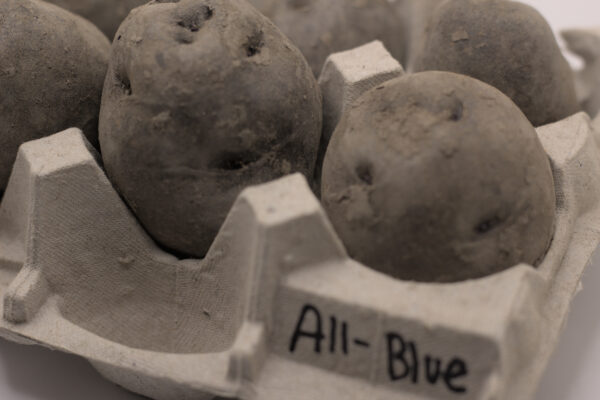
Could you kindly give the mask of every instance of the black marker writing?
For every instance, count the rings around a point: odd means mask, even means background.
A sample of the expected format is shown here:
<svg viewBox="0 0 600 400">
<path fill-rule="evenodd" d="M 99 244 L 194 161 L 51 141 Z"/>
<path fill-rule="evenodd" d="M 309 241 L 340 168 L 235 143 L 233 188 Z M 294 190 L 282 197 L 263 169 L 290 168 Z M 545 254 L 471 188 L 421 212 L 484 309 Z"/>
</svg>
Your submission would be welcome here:
<svg viewBox="0 0 600 400">
<path fill-rule="evenodd" d="M 349 355 L 351 343 L 361 347 L 368 348 L 371 344 L 365 340 L 357 339 L 350 340 L 350 329 L 349 324 L 345 321 L 340 321 L 337 317 L 333 315 L 329 317 L 329 323 L 328 336 L 324 333 L 328 331 L 324 324 L 328 319 L 323 320 L 322 315 L 318 308 L 310 304 L 305 304 L 302 309 L 289 344 L 289 350 L 292 354 L 296 351 L 298 344 L 302 339 L 314 341 L 314 352 L 320 354 L 322 350 L 323 340 L 328 341 L 328 347 L 329 353 L 334 354 L 339 351 L 344 355 Z"/>
<path fill-rule="evenodd" d="M 411 383 L 418 384 L 421 373 L 420 369 L 421 367 L 419 354 L 416 343 L 411 341 L 407 341 L 400 335 L 396 333 L 387 333 L 388 361 L 388 374 L 391 381 L 400 381 L 410 377 Z M 442 377 L 445 385 L 449 391 L 461 394 L 467 392 L 467 388 L 459 384 L 455 381 L 468 375 L 467 365 L 464 361 L 458 358 L 452 358 L 444 370 L 442 360 L 425 354 L 424 361 L 424 369 L 423 373 L 425 380 L 428 384 L 436 385 Z"/>
<path fill-rule="evenodd" d="M 325 337 L 322 330 L 322 325 L 321 316 L 318 310 L 313 306 L 308 304 L 303 307 L 302 310 L 289 346 L 289 351 L 293 353 L 296 349 L 297 344 L 300 338 L 304 337 L 312 339 L 315 341 L 314 346 L 314 350 L 317 354 L 321 352 L 321 342 Z M 313 331 L 304 330 L 305 319 L 310 315 L 314 315 L 315 327 Z"/>
<path fill-rule="evenodd" d="M 413 384 L 442 385 L 449 391 L 456 394 L 463 394 L 467 392 L 467 387 L 461 379 L 466 378 L 469 372 L 466 362 L 456 356 L 448 361 L 438 357 L 420 353 L 416 342 L 407 339 L 397 332 L 387 332 L 384 337 L 387 348 L 387 366 L 388 378 L 393 382 L 403 381 Z M 301 341 L 309 341 L 314 353 L 321 354 L 325 345 L 325 353 L 331 356 L 349 356 L 352 351 L 367 351 L 372 346 L 370 342 L 361 338 L 351 336 L 351 325 L 346 321 L 341 320 L 334 314 L 324 318 L 319 309 L 314 305 L 306 304 L 302 308 L 289 344 L 289 352 L 294 353 Z"/>
</svg>

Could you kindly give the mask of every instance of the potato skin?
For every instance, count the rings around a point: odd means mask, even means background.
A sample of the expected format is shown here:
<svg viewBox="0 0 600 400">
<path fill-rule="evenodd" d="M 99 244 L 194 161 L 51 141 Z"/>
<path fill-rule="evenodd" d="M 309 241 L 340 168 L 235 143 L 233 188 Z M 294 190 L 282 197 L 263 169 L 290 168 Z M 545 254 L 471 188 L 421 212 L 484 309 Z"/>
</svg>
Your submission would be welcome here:
<svg viewBox="0 0 600 400">
<path fill-rule="evenodd" d="M 46 0 L 83 17 L 87 19 L 93 23 L 112 41 L 119 26 L 133 8 L 140 6 L 148 2 L 150 0 Z"/>
<path fill-rule="evenodd" d="M 251 4 L 267 17 L 271 18 L 273 15 L 274 10 L 276 9 L 278 4 L 281 0 L 248 0 L 250 4 Z"/>
<path fill-rule="evenodd" d="M 100 120 L 100 142 L 106 169 L 110 178 L 152 237 L 172 252 L 191 257 L 203 257 L 208 249 L 237 196 L 244 187 L 269 181 L 293 172 L 300 172 L 309 177 L 313 176 L 322 124 L 321 98 L 318 86 L 301 54 L 268 19 L 243 0 L 182 0 L 178 2 L 153 2 L 133 10 L 117 32 L 105 85 Z"/>
<path fill-rule="evenodd" d="M 531 7 L 517 2 L 501 0 L 447 0 L 437 7 L 430 22 L 424 47 L 415 61 L 415 71 L 436 70 L 450 71 L 471 76 L 498 88 L 516 103 L 535 126 L 540 126 L 566 118 L 579 110 L 576 97 L 573 74 L 558 46 L 551 29 L 541 14 Z"/>
<path fill-rule="evenodd" d="M 281 0 L 271 9 L 272 19 L 281 30 L 301 51 L 306 58 L 314 74 L 318 76 L 327 57 L 333 53 L 351 49 L 377 39 L 382 41 L 390 53 L 399 61 L 403 62 L 406 33 L 400 15 L 400 8 L 394 6 L 387 0 Z"/>
<path fill-rule="evenodd" d="M 553 235 L 556 201 L 550 164 L 533 127 L 514 103 L 495 88 L 466 76 L 445 72 L 423 72 L 392 80 L 362 96 L 344 116 L 333 137 L 325 159 L 322 185 L 323 203 L 333 224 L 352 257 L 375 269 L 400 279 L 430 282 L 452 282 L 482 277 L 508 268 L 521 262 L 536 265 L 545 254 Z"/>
<path fill-rule="evenodd" d="M 98 147 L 98 118 L 103 84 L 109 57 L 110 45 L 104 35 L 94 26 L 84 19 L 58 7 L 38 0 L 2 0 L 0 6 L 0 107 L 0 194 L 6 187 L 19 146 L 24 142 L 50 135 L 71 127 L 81 127 L 90 143 Z"/>
</svg>

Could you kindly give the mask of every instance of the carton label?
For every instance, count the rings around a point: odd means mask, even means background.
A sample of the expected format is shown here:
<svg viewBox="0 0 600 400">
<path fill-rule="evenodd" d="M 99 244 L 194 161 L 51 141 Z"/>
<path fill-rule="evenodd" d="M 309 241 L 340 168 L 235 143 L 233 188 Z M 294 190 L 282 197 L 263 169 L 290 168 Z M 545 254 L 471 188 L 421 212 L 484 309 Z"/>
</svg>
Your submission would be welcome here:
<svg viewBox="0 0 600 400">
<path fill-rule="evenodd" d="M 451 393 L 466 393 L 468 389 L 465 383 L 469 370 L 466 361 L 457 356 L 448 360 L 431 354 L 422 353 L 417 342 L 408 340 L 400 332 L 394 331 L 384 332 L 383 337 L 373 339 L 353 336 L 350 323 L 340 319 L 335 315 L 324 315 L 319 308 L 311 304 L 304 304 L 299 313 L 295 327 L 289 336 L 288 352 L 292 355 L 298 350 L 300 343 L 317 355 L 325 353 L 347 356 L 353 351 L 368 351 L 372 346 L 372 342 L 382 342 L 386 343 L 384 360 L 379 360 L 384 363 L 389 382 L 407 381 L 413 384 L 440 385 L 445 387 Z"/>
<path fill-rule="evenodd" d="M 495 341 L 466 332 L 434 325 L 429 319 L 408 319 L 353 304 L 320 297 L 292 289 L 285 289 L 280 292 L 275 304 L 275 317 L 271 340 L 273 351 L 279 355 L 297 362 L 314 366 L 333 373 L 360 378 L 377 385 L 381 385 L 393 390 L 423 394 L 433 398 L 446 399 L 476 399 L 484 390 L 491 375 L 499 366 L 498 348 Z"/>
</svg>

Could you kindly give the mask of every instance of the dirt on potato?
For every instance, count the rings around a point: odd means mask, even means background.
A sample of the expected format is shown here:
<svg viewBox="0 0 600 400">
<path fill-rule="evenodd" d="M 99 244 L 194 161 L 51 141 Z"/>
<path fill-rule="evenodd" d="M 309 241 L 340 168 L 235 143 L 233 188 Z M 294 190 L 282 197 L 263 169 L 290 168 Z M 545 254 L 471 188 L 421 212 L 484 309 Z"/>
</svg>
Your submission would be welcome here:
<svg viewBox="0 0 600 400">
<path fill-rule="evenodd" d="M 16 157 L 18 148 L 22 143 L 56 133 L 71 127 L 81 128 L 90 142 L 98 147 L 98 118 L 103 84 L 109 59 L 110 45 L 107 39 L 93 24 L 57 6 L 36 0 L 2 0 L 0 5 L 0 126 L 0 194 L 4 191 Z"/>
<path fill-rule="evenodd" d="M 280 0 L 274 5 L 265 1 L 253 0 L 259 2 L 282 32 L 299 48 L 306 58 L 314 74 L 318 76 L 327 57 L 333 53 L 351 49 L 375 40 L 382 41 L 390 53 L 398 60 L 403 61 L 405 52 L 405 42 L 407 34 L 401 15 L 401 8 L 395 6 L 387 0 Z"/>
<path fill-rule="evenodd" d="M 572 70 L 560 50 L 551 28 L 541 14 L 532 7 L 517 2 L 501 0 L 446 0 L 438 6 L 429 22 L 423 46 L 415 61 L 415 71 L 437 70 L 455 72 L 479 79 L 499 89 L 514 101 L 536 127 L 561 120 L 577 112 L 579 108 L 577 101 Z"/>
<path fill-rule="evenodd" d="M 546 253 L 553 235 L 556 199 L 550 163 L 533 126 L 515 104 L 497 89 L 472 78 L 448 72 L 423 72 L 392 80 L 362 96 L 344 116 L 333 137 L 325 158 L 322 185 L 323 204 L 334 226 L 352 257 L 368 266 L 399 279 L 429 282 L 452 282 L 483 277 L 521 263 L 537 265 Z"/>
<path fill-rule="evenodd" d="M 313 177 L 322 125 L 322 106 L 319 88 L 306 62 L 297 48 L 264 16 L 244 0 L 182 0 L 177 2 L 155 1 L 133 10 L 117 32 L 103 94 L 100 122 L 100 142 L 107 173 L 143 225 L 155 240 L 169 250 L 187 257 L 203 257 L 207 251 L 240 191 L 247 186 L 262 183 L 297 171 Z"/>
</svg>

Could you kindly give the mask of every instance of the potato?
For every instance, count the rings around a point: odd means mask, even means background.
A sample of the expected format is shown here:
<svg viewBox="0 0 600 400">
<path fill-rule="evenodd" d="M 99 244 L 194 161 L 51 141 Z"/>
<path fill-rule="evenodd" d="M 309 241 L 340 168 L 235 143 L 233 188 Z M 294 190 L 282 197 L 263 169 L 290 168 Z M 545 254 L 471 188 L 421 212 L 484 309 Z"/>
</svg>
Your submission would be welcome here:
<svg viewBox="0 0 600 400">
<path fill-rule="evenodd" d="M 387 0 L 279 0 L 272 12 L 272 18 L 275 23 L 290 40 L 298 46 L 308 61 L 314 74 L 318 76 L 327 57 L 333 53 L 350 49 L 377 39 L 381 40 L 393 56 L 399 60 L 403 61 L 405 32 L 399 13 L 400 8 L 394 6 Z"/>
<path fill-rule="evenodd" d="M 49 135 L 71 127 L 81 127 L 91 144 L 98 145 L 98 117 L 103 83 L 109 58 L 110 46 L 104 35 L 88 21 L 56 6 L 37 0 L 2 0 L 0 4 L 0 92 L 0 197 L 6 186 L 19 147 L 22 143 Z"/>
<path fill-rule="evenodd" d="M 447 0 L 437 7 L 430 22 L 424 47 L 415 63 L 415 71 L 436 70 L 456 72 L 474 77 L 498 88 L 516 103 L 535 126 L 539 126 L 560 120 L 578 111 L 573 75 L 557 44 L 552 31 L 545 19 L 534 9 L 529 6 L 516 2 L 501 0 Z"/>
<path fill-rule="evenodd" d="M 194 257 L 204 256 L 237 196 L 244 187 L 269 181 L 289 173 L 300 172 L 309 177 L 313 175 L 322 126 L 321 96 L 318 86 L 306 62 L 297 48 L 265 17 L 244 0 L 182 0 L 178 2 L 153 2 L 134 10 L 121 26 L 114 42 L 104 90 L 100 119 L 100 142 L 106 169 L 109 176 L 143 225 L 155 240 L 174 253 Z"/>
<path fill-rule="evenodd" d="M 95 24 L 108 38 L 112 40 L 120 24 L 127 16 L 132 9 L 148 2 L 150 0 L 46 0 L 72 12 L 82 16 Z"/>
<path fill-rule="evenodd" d="M 343 117 L 333 137 L 325 158 L 322 189 L 324 207 L 352 257 L 368 266 L 399 279 L 432 282 L 451 282 L 482 277 L 521 263 L 536 265 L 544 256 L 553 235 L 556 201 L 550 164 L 533 127 L 517 106 L 498 90 L 476 79 L 448 72 L 423 72 L 395 79 L 363 95 Z"/>
</svg>

